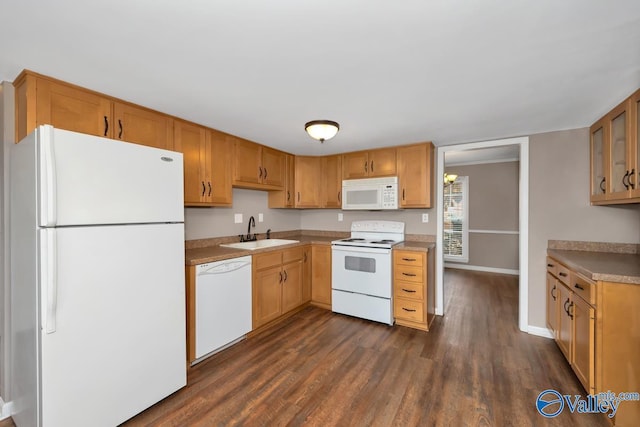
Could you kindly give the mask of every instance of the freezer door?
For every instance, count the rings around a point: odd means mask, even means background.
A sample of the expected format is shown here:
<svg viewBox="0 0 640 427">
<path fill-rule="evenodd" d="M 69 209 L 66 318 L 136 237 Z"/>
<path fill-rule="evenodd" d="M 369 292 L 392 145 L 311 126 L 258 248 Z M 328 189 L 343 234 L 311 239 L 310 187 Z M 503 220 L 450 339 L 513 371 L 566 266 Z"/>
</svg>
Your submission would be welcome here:
<svg viewBox="0 0 640 427">
<path fill-rule="evenodd" d="M 181 153 L 56 129 L 50 126 L 41 126 L 36 129 L 36 138 L 25 138 L 26 143 L 33 141 L 38 145 L 39 225 L 43 227 L 66 226 L 93 224 L 123 224 L 134 223 L 183 222 L 183 157 Z"/>
<path fill-rule="evenodd" d="M 121 225 L 94 227 L 68 227 L 54 230 L 42 229 L 41 265 L 46 267 L 41 275 L 40 293 L 42 299 L 40 319 L 41 357 L 41 419 L 44 426 L 113 426 L 119 424 L 186 385 L 185 290 L 183 224 L 153 224 L 149 225 Z"/>
</svg>

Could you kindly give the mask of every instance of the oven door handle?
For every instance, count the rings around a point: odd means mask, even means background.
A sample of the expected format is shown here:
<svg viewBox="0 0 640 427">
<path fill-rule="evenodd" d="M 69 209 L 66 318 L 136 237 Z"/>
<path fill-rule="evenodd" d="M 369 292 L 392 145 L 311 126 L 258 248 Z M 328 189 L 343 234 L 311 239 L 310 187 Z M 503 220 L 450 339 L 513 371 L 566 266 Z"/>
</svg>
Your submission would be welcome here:
<svg viewBox="0 0 640 427">
<path fill-rule="evenodd" d="M 357 253 L 380 254 L 390 254 L 392 250 L 388 248 L 384 248 L 362 247 L 352 246 L 332 245 L 332 250 L 336 252 L 351 253 Z"/>
</svg>

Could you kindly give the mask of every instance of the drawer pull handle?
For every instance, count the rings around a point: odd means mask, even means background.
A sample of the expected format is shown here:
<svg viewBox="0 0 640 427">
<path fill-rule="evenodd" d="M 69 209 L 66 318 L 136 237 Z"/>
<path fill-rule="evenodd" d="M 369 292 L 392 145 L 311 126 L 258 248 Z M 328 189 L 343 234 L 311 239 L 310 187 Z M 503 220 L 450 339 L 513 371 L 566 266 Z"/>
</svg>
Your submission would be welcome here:
<svg viewBox="0 0 640 427">
<path fill-rule="evenodd" d="M 560 271 L 559 276 L 563 277 L 567 277 L 567 274 L 562 272 L 561 273 Z"/>
<path fill-rule="evenodd" d="M 416 290 L 412 290 L 403 288 L 401 289 L 405 292 L 412 293 L 416 293 Z"/>
<path fill-rule="evenodd" d="M 547 267 L 551 268 L 555 266 L 553 264 L 549 264 L 548 262 Z"/>
<path fill-rule="evenodd" d="M 576 288 L 580 290 L 584 290 L 584 287 L 583 287 L 577 283 L 573 286 Z"/>
<path fill-rule="evenodd" d="M 403 272 L 402 275 L 408 276 L 410 277 L 414 277 L 417 275 L 412 273 L 407 273 Z"/>
<path fill-rule="evenodd" d="M 417 260 L 414 258 L 407 258 L 403 257 L 402 260 L 405 261 L 414 262 Z"/>
<path fill-rule="evenodd" d="M 404 307 L 402 307 L 403 310 L 409 312 L 416 312 L 416 309 L 408 309 Z"/>
</svg>

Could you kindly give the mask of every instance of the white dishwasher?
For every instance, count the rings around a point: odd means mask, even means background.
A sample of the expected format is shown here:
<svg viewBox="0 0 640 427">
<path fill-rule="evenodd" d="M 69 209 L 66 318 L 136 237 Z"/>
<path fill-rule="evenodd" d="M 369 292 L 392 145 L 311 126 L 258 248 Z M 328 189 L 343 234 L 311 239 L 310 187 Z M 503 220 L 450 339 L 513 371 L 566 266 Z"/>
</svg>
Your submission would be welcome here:
<svg viewBox="0 0 640 427">
<path fill-rule="evenodd" d="M 196 359 L 192 364 L 200 362 L 203 357 L 214 353 L 243 338 L 251 329 L 252 325 L 251 256 L 240 257 L 196 266 L 195 295 L 195 355 Z"/>
</svg>

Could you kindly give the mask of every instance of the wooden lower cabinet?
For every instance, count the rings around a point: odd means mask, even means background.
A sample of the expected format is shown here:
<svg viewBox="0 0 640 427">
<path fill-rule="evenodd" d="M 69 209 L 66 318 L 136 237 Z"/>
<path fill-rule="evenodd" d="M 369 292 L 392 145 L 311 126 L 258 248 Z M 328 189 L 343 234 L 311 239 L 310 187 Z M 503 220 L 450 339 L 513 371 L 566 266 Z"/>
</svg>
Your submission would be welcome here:
<svg viewBox="0 0 640 427">
<path fill-rule="evenodd" d="M 253 256 L 252 265 L 252 323 L 253 329 L 263 326 L 272 321 L 298 307 L 303 303 L 303 289 L 302 285 L 303 271 L 303 247 L 294 248 L 267 252 Z"/>
<path fill-rule="evenodd" d="M 393 280 L 394 316 L 396 324 L 428 331 L 435 314 L 434 251 L 393 250 Z"/>
<path fill-rule="evenodd" d="M 303 247 L 303 270 L 302 277 L 302 297 L 303 303 L 307 303 L 311 300 L 312 286 L 312 245 L 308 245 Z"/>
<path fill-rule="evenodd" d="M 547 324 L 552 328 L 555 315 L 555 333 L 552 329 L 557 344 L 571 366 L 575 374 L 588 394 L 596 394 L 610 391 L 617 394 L 623 392 L 639 392 L 640 386 L 640 316 L 636 315 L 640 306 L 640 285 L 599 281 L 595 282 L 568 268 L 553 258 L 547 258 Z M 620 403 L 612 424 L 619 426 L 636 426 L 640 416 L 640 401 L 626 401 Z M 556 301 L 549 296 L 554 283 L 556 288 Z M 552 308 L 556 303 L 556 311 Z"/>
<path fill-rule="evenodd" d="M 558 289 L 557 279 L 551 274 L 547 273 L 546 287 L 547 291 L 546 293 L 547 311 L 547 325 L 554 339 L 557 338 L 558 320 L 559 313 L 558 294 L 559 290 Z"/>
<path fill-rule="evenodd" d="M 316 306 L 330 310 L 332 302 L 331 277 L 332 272 L 331 265 L 331 245 L 312 245 L 312 253 L 311 257 L 312 263 L 312 276 L 311 303 Z"/>
</svg>

